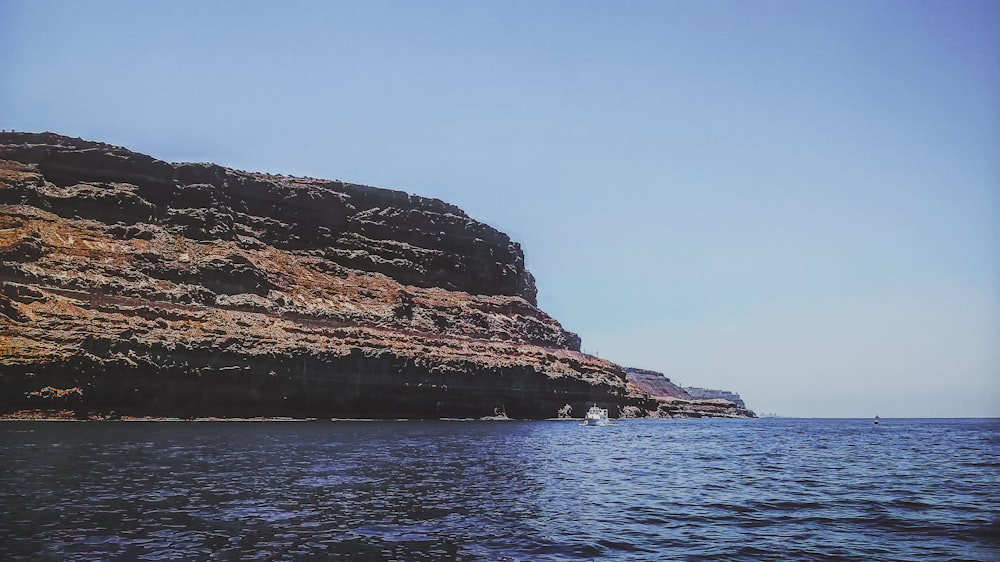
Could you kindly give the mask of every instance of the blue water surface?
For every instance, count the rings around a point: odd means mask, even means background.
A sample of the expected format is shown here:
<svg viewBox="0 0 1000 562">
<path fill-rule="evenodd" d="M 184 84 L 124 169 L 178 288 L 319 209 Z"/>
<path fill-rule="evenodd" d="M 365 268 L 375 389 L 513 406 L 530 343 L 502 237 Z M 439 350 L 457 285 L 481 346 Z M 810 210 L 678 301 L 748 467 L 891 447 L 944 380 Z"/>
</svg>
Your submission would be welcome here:
<svg viewBox="0 0 1000 562">
<path fill-rule="evenodd" d="M 468 421 L 236 423 L 76 422 L 0 422 L 0 560 L 592 560 L 1000 560 L 1000 420 L 884 420 L 876 427 L 871 420 L 700 420 L 625 420 L 609 427 L 582 427 L 572 422 L 490 422 Z"/>
</svg>

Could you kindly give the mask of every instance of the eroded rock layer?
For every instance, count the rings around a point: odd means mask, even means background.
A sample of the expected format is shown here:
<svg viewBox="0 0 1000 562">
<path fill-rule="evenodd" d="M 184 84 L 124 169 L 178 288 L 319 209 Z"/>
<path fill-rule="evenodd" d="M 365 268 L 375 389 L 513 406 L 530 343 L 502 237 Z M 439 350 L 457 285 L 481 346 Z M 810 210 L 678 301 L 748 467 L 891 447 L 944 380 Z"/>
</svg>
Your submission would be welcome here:
<svg viewBox="0 0 1000 562">
<path fill-rule="evenodd" d="M 76 414 L 373 417 L 469 417 L 505 412 L 512 417 L 553 417 L 568 404 L 578 413 L 597 402 L 617 412 L 648 407 L 650 403 L 628 389 L 620 366 L 579 352 L 580 339 L 536 307 L 536 289 L 518 244 L 450 204 L 399 192 L 334 181 L 243 172 L 209 164 L 170 164 L 123 148 L 46 133 L 0 133 L 0 413 L 26 409 L 72 409 Z"/>
</svg>

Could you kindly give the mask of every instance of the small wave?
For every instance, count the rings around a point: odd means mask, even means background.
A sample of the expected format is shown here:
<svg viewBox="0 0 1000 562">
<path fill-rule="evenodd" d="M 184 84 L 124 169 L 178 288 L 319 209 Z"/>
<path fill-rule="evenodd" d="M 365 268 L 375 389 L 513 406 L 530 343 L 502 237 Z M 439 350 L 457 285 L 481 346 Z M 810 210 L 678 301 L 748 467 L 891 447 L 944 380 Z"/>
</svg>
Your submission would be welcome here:
<svg viewBox="0 0 1000 562">
<path fill-rule="evenodd" d="M 652 553 L 653 551 L 636 544 L 627 542 L 607 540 L 601 539 L 603 540 L 598 540 L 598 544 L 613 551 L 618 551 L 632 553 Z"/>
</svg>

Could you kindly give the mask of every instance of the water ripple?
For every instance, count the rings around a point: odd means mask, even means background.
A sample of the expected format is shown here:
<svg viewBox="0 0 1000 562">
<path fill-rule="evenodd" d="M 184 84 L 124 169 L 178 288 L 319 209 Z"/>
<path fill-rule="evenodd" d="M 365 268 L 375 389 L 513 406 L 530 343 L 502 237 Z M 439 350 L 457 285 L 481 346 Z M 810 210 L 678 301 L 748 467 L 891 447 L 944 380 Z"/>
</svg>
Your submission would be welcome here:
<svg viewBox="0 0 1000 562">
<path fill-rule="evenodd" d="M 1000 424 L 995 420 L 886 420 L 877 429 L 860 420 L 706 420 L 686 421 L 630 421 L 608 428 L 583 428 L 567 423 L 223 423 L 167 424 L 90 423 L 80 424 L 10 423 L 0 424 L 0 506 L 0 558 L 7 560 L 133 560 L 137 559 L 294 560 L 356 558 L 376 560 L 860 560 L 1000 560 Z"/>
</svg>

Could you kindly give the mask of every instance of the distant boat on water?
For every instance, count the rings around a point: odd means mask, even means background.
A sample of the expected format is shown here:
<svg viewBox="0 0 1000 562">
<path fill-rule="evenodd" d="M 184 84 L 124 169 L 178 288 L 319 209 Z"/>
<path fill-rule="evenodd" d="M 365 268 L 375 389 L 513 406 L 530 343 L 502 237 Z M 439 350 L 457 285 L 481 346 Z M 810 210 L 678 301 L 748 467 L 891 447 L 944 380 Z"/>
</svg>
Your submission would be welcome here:
<svg viewBox="0 0 1000 562">
<path fill-rule="evenodd" d="M 880 419 L 878 415 L 876 415 L 873 421 L 874 425 L 879 425 L 880 421 Z"/>
<path fill-rule="evenodd" d="M 595 405 L 589 409 L 585 417 L 584 423 L 580 425 L 593 426 L 603 426 L 609 424 L 608 410 L 600 408 Z"/>
</svg>

